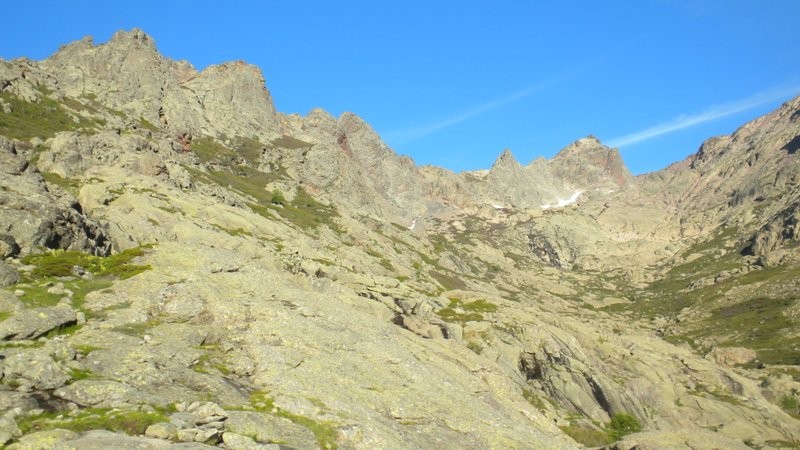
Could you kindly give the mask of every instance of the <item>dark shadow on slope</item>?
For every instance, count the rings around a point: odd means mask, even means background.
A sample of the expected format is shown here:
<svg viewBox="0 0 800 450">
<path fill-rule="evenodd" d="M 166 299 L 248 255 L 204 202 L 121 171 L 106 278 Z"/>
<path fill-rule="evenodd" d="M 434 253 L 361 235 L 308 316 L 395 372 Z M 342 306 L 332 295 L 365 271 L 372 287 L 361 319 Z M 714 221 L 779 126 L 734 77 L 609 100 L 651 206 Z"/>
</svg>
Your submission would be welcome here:
<svg viewBox="0 0 800 450">
<path fill-rule="evenodd" d="M 789 154 L 791 155 L 796 153 L 800 147 L 800 135 L 796 136 L 788 143 L 782 148 L 784 150 Z"/>
</svg>

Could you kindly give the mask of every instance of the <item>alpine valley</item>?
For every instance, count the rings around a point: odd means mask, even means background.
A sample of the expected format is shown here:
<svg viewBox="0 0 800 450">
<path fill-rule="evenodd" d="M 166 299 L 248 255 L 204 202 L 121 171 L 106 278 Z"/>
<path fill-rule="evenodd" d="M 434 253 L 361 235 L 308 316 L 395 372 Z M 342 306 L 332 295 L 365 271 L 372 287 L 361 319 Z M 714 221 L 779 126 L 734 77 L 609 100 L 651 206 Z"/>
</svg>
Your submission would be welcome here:
<svg viewBox="0 0 800 450">
<path fill-rule="evenodd" d="M 572 449 L 800 449 L 800 97 L 726 135 L 709 139 L 689 158 L 657 172 L 632 177 L 618 153 L 592 137 L 579 138 L 551 159 L 522 164 L 506 149 L 489 170 L 458 174 L 396 155 L 366 123 L 349 112 L 337 118 L 317 109 L 304 116 L 277 113 L 259 69 L 240 61 L 197 69 L 159 55 L 151 36 L 133 29 L 96 46 L 90 38 L 66 45 L 46 60 L 0 60 L 0 445 L 10 449 L 310 449 Z"/>
</svg>

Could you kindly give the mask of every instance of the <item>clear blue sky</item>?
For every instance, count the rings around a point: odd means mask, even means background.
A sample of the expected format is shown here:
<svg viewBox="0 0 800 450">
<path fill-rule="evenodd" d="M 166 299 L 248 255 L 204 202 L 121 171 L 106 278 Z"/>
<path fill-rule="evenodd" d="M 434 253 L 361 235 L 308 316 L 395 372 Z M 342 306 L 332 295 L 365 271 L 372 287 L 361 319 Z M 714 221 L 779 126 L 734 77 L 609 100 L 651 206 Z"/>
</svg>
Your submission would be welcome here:
<svg viewBox="0 0 800 450">
<path fill-rule="evenodd" d="M 97 44 L 108 40 L 115 30 L 140 27 L 154 38 L 160 51 L 170 58 L 190 60 L 197 68 L 232 60 L 245 60 L 262 68 L 278 111 L 305 114 L 317 106 L 337 115 L 348 110 L 361 116 L 399 153 L 410 155 L 419 164 L 436 164 L 456 171 L 487 168 L 506 147 L 525 165 L 537 156 L 549 157 L 574 140 L 590 134 L 619 149 L 634 174 L 659 169 L 694 152 L 706 137 L 733 132 L 739 125 L 769 111 L 800 92 L 800 63 L 797 30 L 800 14 L 799 0 L 745 0 L 505 1 L 270 1 L 26 1 L 7 2 L 3 7 L 3 37 L 0 41 L 0 58 L 29 57 L 42 60 L 63 44 L 91 34 Z"/>
</svg>

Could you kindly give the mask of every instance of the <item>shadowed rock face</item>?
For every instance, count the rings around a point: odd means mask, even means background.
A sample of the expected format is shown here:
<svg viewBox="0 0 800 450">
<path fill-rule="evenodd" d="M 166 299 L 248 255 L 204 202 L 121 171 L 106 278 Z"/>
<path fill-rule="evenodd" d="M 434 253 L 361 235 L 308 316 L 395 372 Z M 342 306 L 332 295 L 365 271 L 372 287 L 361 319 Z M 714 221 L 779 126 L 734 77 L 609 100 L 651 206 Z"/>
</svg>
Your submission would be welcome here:
<svg viewBox="0 0 800 450">
<path fill-rule="evenodd" d="M 350 112 L 336 118 L 319 109 L 302 116 L 276 113 L 260 70 L 239 61 L 202 70 L 160 56 L 151 37 L 134 29 L 96 46 L 89 38 L 66 46 L 45 61 L 0 61 L 0 258 L 0 437 L 0 445 L 18 449 L 54 445 L 69 447 L 226 448 L 576 448 L 580 445 L 605 448 L 775 448 L 800 442 L 797 403 L 800 344 L 797 325 L 800 264 L 798 241 L 800 98 L 732 133 L 706 141 L 696 154 L 664 170 L 633 178 L 617 153 L 592 137 L 578 139 L 551 158 L 522 164 L 506 149 L 489 170 L 456 174 L 437 167 L 417 167 L 410 158 L 395 154 L 366 123 Z"/>
</svg>

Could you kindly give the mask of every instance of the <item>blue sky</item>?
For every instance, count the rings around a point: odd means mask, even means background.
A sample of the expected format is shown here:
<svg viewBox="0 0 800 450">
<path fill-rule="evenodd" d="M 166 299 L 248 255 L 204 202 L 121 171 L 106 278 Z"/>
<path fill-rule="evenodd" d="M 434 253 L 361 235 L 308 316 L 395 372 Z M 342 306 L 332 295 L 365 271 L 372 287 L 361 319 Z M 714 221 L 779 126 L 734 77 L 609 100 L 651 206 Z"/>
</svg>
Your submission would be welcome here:
<svg viewBox="0 0 800 450">
<path fill-rule="evenodd" d="M 693 153 L 706 137 L 728 133 L 800 93 L 800 59 L 797 52 L 796 24 L 800 18 L 800 0 L 782 0 L 494 1 L 285 1 L 130 1 L 31 1 L 4 4 L 3 38 L 0 42 L 0 58 L 46 58 L 61 45 L 91 34 L 97 43 L 106 42 L 117 29 L 141 28 L 154 38 L 160 51 L 170 58 L 190 60 L 197 68 L 232 60 L 244 60 L 261 67 L 279 112 L 305 114 L 317 106 L 337 115 L 348 110 L 361 116 L 399 153 L 411 156 L 418 164 L 435 164 L 456 171 L 488 168 L 506 147 L 525 165 L 538 156 L 550 157 L 574 140 L 592 134 L 619 149 L 634 174 L 660 169 Z"/>
</svg>

